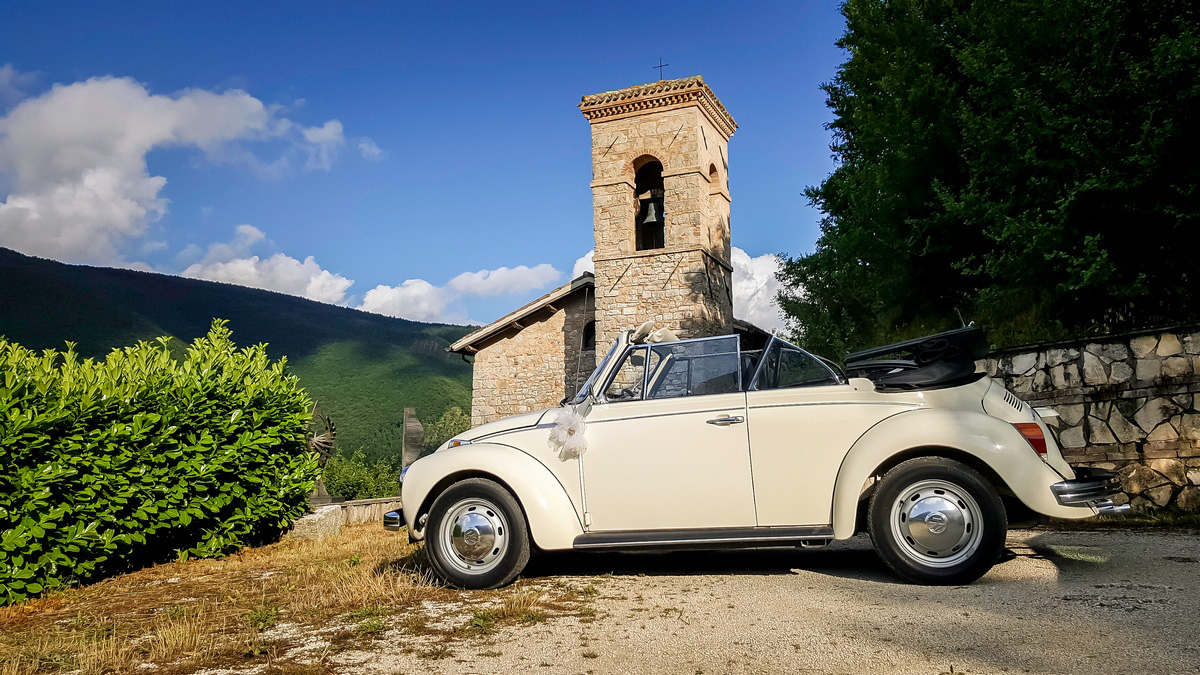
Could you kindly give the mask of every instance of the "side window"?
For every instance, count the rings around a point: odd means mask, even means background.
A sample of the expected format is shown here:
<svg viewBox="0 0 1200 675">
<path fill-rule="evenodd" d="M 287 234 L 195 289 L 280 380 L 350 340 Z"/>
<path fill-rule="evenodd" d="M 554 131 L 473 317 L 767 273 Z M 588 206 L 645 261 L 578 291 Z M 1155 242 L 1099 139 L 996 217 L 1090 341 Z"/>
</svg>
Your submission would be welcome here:
<svg viewBox="0 0 1200 675">
<path fill-rule="evenodd" d="M 647 399 L 657 399 L 737 392 L 741 388 L 740 373 L 739 344 L 737 335 L 716 339 L 662 344 L 650 346 L 650 362 L 647 389 Z"/>
<path fill-rule="evenodd" d="M 774 341 L 768 349 L 754 388 L 758 390 L 832 384 L 839 384 L 838 380 L 830 369 L 810 354 L 781 341 Z"/>
<path fill-rule="evenodd" d="M 638 400 L 642 399 L 642 391 L 645 379 L 646 347 L 639 347 L 627 351 L 617 369 L 605 392 L 605 398 L 611 402 Z"/>
<path fill-rule="evenodd" d="M 782 347 L 779 356 L 778 387 L 782 388 L 820 384 L 836 384 L 837 380 L 833 376 L 829 369 L 816 358 L 800 350 Z"/>
</svg>

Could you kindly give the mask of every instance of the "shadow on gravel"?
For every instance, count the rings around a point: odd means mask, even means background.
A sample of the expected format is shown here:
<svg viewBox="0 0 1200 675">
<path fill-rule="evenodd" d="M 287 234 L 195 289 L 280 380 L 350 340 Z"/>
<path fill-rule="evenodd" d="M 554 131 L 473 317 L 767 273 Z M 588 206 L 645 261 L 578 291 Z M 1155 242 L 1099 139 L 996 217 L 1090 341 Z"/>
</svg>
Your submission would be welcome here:
<svg viewBox="0 0 1200 675">
<path fill-rule="evenodd" d="M 904 583 L 889 571 L 874 553 L 867 538 L 857 538 L 848 542 L 838 542 L 828 547 L 811 549 L 781 548 L 717 551 L 621 552 L 568 552 L 544 553 L 533 557 L 523 576 L 527 578 L 546 576 L 591 576 L 610 574 L 615 576 L 712 575 L 788 575 L 800 570 L 839 577 L 879 583 L 897 584 Z"/>
<path fill-rule="evenodd" d="M 1106 566 L 1110 561 L 1110 557 L 1101 546 L 1081 544 L 1065 544 L 1055 541 L 1053 534 L 1040 534 L 1026 541 L 1027 548 L 1014 555 L 1031 559 L 1048 561 L 1055 565 L 1062 580 L 1065 573 L 1078 574 L 1090 574 L 1093 570 Z"/>
<path fill-rule="evenodd" d="M 846 542 L 837 542 L 827 547 L 811 549 L 781 548 L 717 551 L 626 552 L 557 552 L 534 555 L 522 576 L 526 578 L 550 576 L 596 576 L 606 574 L 619 576 L 754 575 L 788 575 L 800 570 L 835 577 L 883 584 L 912 585 L 891 572 L 873 551 L 869 539 L 861 536 Z M 1006 548 L 1001 554 L 996 564 L 1000 565 L 1021 557 L 1032 557 Z M 1046 555 L 1039 551 L 1031 555 L 1057 561 L 1058 555 Z"/>
</svg>

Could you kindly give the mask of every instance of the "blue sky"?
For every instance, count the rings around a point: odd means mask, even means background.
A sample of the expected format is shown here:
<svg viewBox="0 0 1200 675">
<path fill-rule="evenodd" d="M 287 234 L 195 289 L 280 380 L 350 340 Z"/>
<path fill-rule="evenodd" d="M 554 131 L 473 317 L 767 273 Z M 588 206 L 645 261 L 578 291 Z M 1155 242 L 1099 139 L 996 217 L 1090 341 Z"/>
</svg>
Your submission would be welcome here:
<svg viewBox="0 0 1200 675">
<path fill-rule="evenodd" d="M 666 79 L 701 74 L 741 125 L 730 144 L 733 243 L 745 252 L 740 269 L 741 298 L 763 297 L 776 261 L 766 254 L 808 252 L 818 236 L 817 217 L 801 193 L 832 170 L 822 83 L 831 79 L 845 55 L 833 45 L 845 26 L 833 2 L 751 3 L 230 3 L 74 3 L 5 2 L 0 19 L 0 245 L 69 262 L 129 266 L 256 285 L 358 307 L 378 288 L 369 309 L 416 319 L 489 321 L 566 280 L 591 245 L 590 129 L 576 107 L 583 95 L 656 81 L 658 57 L 667 61 Z M 770 311 L 746 306 L 739 314 Z"/>
</svg>

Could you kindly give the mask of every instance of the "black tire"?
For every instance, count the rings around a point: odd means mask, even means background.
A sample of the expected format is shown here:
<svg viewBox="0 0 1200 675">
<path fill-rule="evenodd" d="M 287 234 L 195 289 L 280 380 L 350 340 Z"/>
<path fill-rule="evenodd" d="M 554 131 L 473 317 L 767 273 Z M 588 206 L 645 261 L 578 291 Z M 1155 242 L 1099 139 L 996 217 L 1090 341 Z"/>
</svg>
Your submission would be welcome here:
<svg viewBox="0 0 1200 675">
<path fill-rule="evenodd" d="M 977 472 L 965 464 L 941 457 L 922 457 L 903 462 L 885 474 L 870 501 L 868 520 L 870 536 L 877 553 L 890 569 L 907 580 L 925 584 L 950 585 L 970 583 L 983 575 L 995 564 L 1006 543 L 1007 521 L 1004 505 L 993 486 Z"/>
<path fill-rule="evenodd" d="M 507 490 L 493 481 L 481 478 L 472 478 L 455 483 L 438 496 L 431 507 L 425 537 L 429 562 L 438 576 L 450 586 L 465 589 L 491 589 L 506 585 L 516 578 L 527 564 L 530 553 L 528 528 L 521 507 Z"/>
</svg>

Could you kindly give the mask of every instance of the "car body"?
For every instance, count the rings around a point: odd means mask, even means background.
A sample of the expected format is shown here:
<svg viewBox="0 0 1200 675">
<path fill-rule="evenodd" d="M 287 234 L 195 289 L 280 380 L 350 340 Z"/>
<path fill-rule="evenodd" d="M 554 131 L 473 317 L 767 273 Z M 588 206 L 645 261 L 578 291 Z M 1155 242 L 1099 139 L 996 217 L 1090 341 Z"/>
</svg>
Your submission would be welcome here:
<svg viewBox="0 0 1200 675">
<path fill-rule="evenodd" d="M 776 336 L 760 350 L 742 350 L 738 335 L 678 340 L 668 331 L 642 328 L 623 332 L 577 396 L 562 407 L 498 420 L 464 432 L 404 470 L 401 513 L 388 514 L 385 524 L 395 530 L 407 524 L 410 538 L 427 540 L 434 569 L 452 586 L 489 588 L 515 579 L 531 550 L 611 550 L 819 545 L 867 530 L 882 558 L 901 576 L 925 583 L 963 583 L 986 573 L 1002 551 L 1009 510 L 1020 507 L 1045 516 L 1073 519 L 1127 511 L 1107 499 L 1119 489 L 1113 474 L 1072 470 L 1038 412 L 974 368 L 983 336 L 970 328 L 848 356 L 846 371 Z M 553 440 L 567 420 L 584 439 L 581 452 L 569 453 Z M 909 360 L 885 361 L 863 358 L 905 352 Z"/>
</svg>

